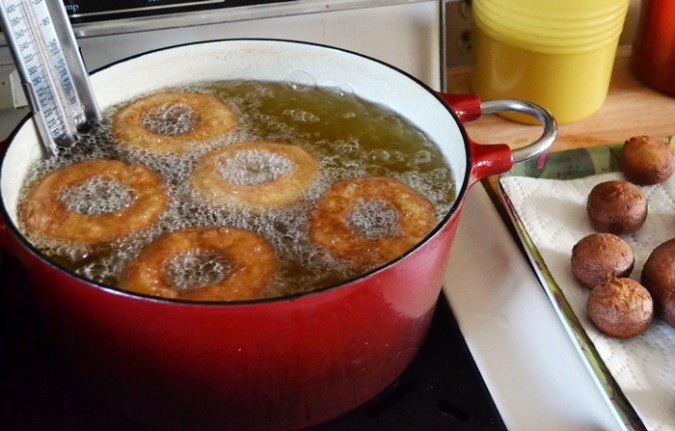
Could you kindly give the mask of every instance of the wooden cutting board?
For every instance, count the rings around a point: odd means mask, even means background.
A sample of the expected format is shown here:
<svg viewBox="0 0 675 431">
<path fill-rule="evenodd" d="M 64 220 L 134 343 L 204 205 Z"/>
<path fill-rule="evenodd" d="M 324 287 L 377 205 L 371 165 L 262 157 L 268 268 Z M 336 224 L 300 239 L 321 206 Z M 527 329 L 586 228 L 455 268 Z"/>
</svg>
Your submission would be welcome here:
<svg viewBox="0 0 675 431">
<path fill-rule="evenodd" d="M 630 45 L 619 47 L 607 99 L 600 110 L 591 116 L 574 123 L 560 125 L 558 138 L 551 151 L 556 151 L 625 141 L 629 137 L 642 134 L 647 135 L 662 136 L 675 134 L 675 98 L 658 93 L 638 81 L 630 69 Z M 492 114 L 465 125 L 470 137 L 478 143 L 506 143 L 515 148 L 525 144 L 538 136 L 541 130 L 538 126 L 522 125 Z M 450 93 L 459 93 L 470 92 L 470 67 L 460 67 L 448 69 L 448 88 Z"/>
<path fill-rule="evenodd" d="M 633 136 L 640 135 L 665 136 L 675 135 L 675 98 L 656 92 L 639 81 L 630 70 L 630 45 L 624 45 L 618 49 L 607 99 L 600 109 L 589 117 L 574 123 L 559 125 L 559 137 L 550 151 L 556 151 L 621 142 Z M 525 125 L 507 120 L 496 115 L 490 115 L 466 124 L 465 127 L 469 135 L 474 141 L 484 144 L 507 143 L 513 148 L 517 148 L 530 142 L 541 134 L 541 127 L 534 125 Z M 457 67 L 448 70 L 448 93 L 463 93 L 470 92 L 470 67 Z M 491 196 L 495 197 L 496 178 L 489 178 L 485 183 Z"/>
</svg>

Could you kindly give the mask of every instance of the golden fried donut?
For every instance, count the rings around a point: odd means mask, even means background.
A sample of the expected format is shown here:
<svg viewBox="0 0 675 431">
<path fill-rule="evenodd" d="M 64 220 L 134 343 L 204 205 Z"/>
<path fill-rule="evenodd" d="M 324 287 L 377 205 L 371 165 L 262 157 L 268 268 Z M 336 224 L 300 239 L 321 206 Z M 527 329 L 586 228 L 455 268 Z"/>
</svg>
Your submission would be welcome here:
<svg viewBox="0 0 675 431">
<path fill-rule="evenodd" d="M 383 264 L 396 258 L 417 244 L 432 230 L 436 223 L 431 203 L 404 184 L 389 178 L 377 177 L 371 177 L 337 182 L 328 190 L 310 213 L 309 228 L 310 239 L 316 244 L 324 248 L 334 257 L 350 261 L 360 266 L 371 267 Z"/>
<path fill-rule="evenodd" d="M 268 242 L 258 235 L 247 231 L 226 227 L 205 227 L 201 228 L 190 228 L 166 234 L 144 248 L 137 257 L 127 267 L 121 279 L 120 287 L 127 290 L 152 296 L 199 301 L 230 301 L 259 299 L 275 274 L 277 265 L 275 254 Z"/>
<path fill-rule="evenodd" d="M 44 238 L 83 244 L 93 244 L 111 241 L 141 230 L 153 224 L 167 207 L 168 200 L 164 183 L 161 177 L 144 166 L 109 160 L 91 160 L 70 165 L 47 174 L 32 187 L 19 206 L 19 217 L 27 233 Z"/>
<path fill-rule="evenodd" d="M 256 208 L 269 209 L 294 203 L 314 178 L 318 169 L 318 163 L 316 159 L 297 146 L 277 143 L 253 142 L 246 142 L 226 146 L 213 151 L 200 159 L 195 168 L 191 178 L 193 189 L 197 191 L 202 200 L 213 205 L 241 208 Z"/>
<path fill-rule="evenodd" d="M 119 109 L 114 116 L 112 124 L 112 135 L 123 145 L 162 154 L 185 154 L 227 133 L 235 124 L 235 116 L 227 106 L 215 96 L 197 93 L 165 92 L 138 99 Z"/>
</svg>

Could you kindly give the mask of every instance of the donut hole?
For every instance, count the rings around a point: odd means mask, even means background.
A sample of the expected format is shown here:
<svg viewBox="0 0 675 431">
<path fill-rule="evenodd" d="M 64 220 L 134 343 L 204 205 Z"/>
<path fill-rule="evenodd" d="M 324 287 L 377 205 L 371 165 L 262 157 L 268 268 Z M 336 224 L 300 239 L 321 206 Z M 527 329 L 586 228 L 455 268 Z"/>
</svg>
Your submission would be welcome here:
<svg viewBox="0 0 675 431">
<path fill-rule="evenodd" d="M 602 182 L 594 186 L 587 198 L 586 208 L 591 224 L 596 231 L 618 235 L 624 235 L 637 232 L 645 222 L 648 212 L 648 201 L 640 188 L 630 182 L 621 180 L 611 180 Z"/>
<path fill-rule="evenodd" d="M 239 151 L 232 157 L 224 158 L 219 165 L 219 173 L 223 179 L 231 184 L 239 186 L 252 186 L 274 181 L 293 172 L 296 167 L 296 163 L 290 158 L 277 153 L 252 149 Z"/>
<path fill-rule="evenodd" d="M 398 211 L 388 202 L 382 199 L 358 199 L 353 206 L 346 218 L 347 223 L 353 232 L 369 240 L 375 240 L 385 237 L 392 237 L 400 234 L 400 216 Z"/>
<path fill-rule="evenodd" d="M 196 125 L 196 120 L 194 112 L 190 106 L 184 103 L 166 103 L 149 110 L 144 113 L 141 122 L 141 126 L 149 132 L 159 135 L 171 136 L 183 134 L 195 129 Z"/>
<path fill-rule="evenodd" d="M 592 289 L 587 299 L 587 312 L 590 319 L 599 330 L 608 335 L 618 338 L 629 338 L 639 335 L 648 328 L 653 318 L 654 310 L 653 298 L 645 287 L 636 281 L 629 278 L 612 278 L 607 282 Z"/>
<path fill-rule="evenodd" d="M 202 287 L 214 285 L 220 283 L 228 276 L 231 265 L 227 257 L 220 253 L 206 250 L 197 249 L 195 250 L 189 250 L 174 256 L 167 261 L 163 268 L 163 276 L 176 290 L 183 291 L 193 290 Z"/>
<path fill-rule="evenodd" d="M 71 212 L 89 216 L 93 216 L 120 211 L 128 207 L 133 201 L 132 189 L 124 185 L 117 181 L 108 179 L 102 176 L 94 176 L 89 178 L 81 184 L 71 187 L 67 187 L 61 190 L 58 195 L 58 200 Z"/>
</svg>

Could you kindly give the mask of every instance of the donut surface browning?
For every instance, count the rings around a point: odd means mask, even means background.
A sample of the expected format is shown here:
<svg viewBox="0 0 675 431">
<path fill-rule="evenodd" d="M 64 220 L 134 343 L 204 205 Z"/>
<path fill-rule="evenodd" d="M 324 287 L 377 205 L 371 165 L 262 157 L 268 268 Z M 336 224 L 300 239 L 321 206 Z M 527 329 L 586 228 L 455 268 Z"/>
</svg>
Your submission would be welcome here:
<svg viewBox="0 0 675 431">
<path fill-rule="evenodd" d="M 654 249 L 648 258 L 643 268 L 641 276 L 641 281 L 646 288 L 650 291 L 654 299 L 657 313 L 666 323 L 675 328 L 675 238 L 663 243 Z"/>
<path fill-rule="evenodd" d="M 597 231 L 621 235 L 634 233 L 643 225 L 648 213 L 648 205 L 646 197 L 638 187 L 626 181 L 612 180 L 597 184 L 591 191 L 587 199 L 586 210 L 593 228 Z"/>
<path fill-rule="evenodd" d="M 277 261 L 273 250 L 266 240 L 254 233 L 240 229 L 225 227 L 206 227 L 202 228 L 189 228 L 164 235 L 144 248 L 125 270 L 120 283 L 121 288 L 146 295 L 195 301 L 232 301 L 261 299 L 276 272 Z M 201 265 L 209 265 L 208 260 L 224 262 L 222 272 L 209 282 L 197 279 L 180 285 L 171 274 L 172 260 L 188 255 L 205 256 Z"/>
<path fill-rule="evenodd" d="M 638 335 L 646 330 L 652 321 L 654 312 L 654 306 L 652 298 L 646 288 L 636 281 L 629 278 L 614 278 L 609 281 L 592 289 L 587 300 L 587 311 L 591 320 L 597 328 L 608 335 L 618 338 L 630 338 Z"/>
<path fill-rule="evenodd" d="M 628 277 L 633 269 L 635 259 L 631 248 L 625 241 L 616 235 L 604 233 L 589 234 L 575 244 L 572 251 L 571 266 L 573 274 L 578 281 L 586 287 L 592 288 L 598 285 L 603 284 L 615 277 Z"/>
<path fill-rule="evenodd" d="M 621 168 L 626 178 L 631 182 L 642 185 L 648 185 L 661 183 L 667 180 L 672 174 L 675 169 L 675 156 L 669 142 L 665 142 L 646 136 L 636 136 L 629 139 L 625 142 L 621 152 L 620 161 Z"/>
<path fill-rule="evenodd" d="M 181 155 L 192 151 L 229 132 L 236 124 L 235 116 L 227 106 L 214 96 L 199 93 L 165 92 L 144 97 L 132 102 L 121 108 L 115 113 L 112 123 L 112 134 L 123 146 L 146 150 L 152 153 Z"/>
<path fill-rule="evenodd" d="M 19 206 L 19 218 L 29 234 L 51 239 L 83 244 L 92 244 L 111 241 L 141 230 L 153 224 L 167 207 L 168 199 L 164 183 L 161 177 L 148 168 L 140 165 L 130 165 L 119 161 L 103 160 L 91 160 L 70 165 L 52 172 L 40 179 L 30 190 Z M 64 192 L 82 186 L 93 179 L 98 180 L 129 189 L 130 201 L 125 207 L 117 210 L 93 214 L 82 213 L 69 208 L 62 197 Z"/>
<path fill-rule="evenodd" d="M 310 214 L 309 233 L 312 241 L 325 249 L 336 258 L 347 260 L 361 266 L 371 267 L 383 264 L 396 258 L 415 246 L 432 230 L 436 223 L 431 203 L 404 184 L 389 178 L 377 177 L 370 177 L 337 182 L 324 195 Z M 354 223 L 355 212 L 359 205 L 371 206 L 371 202 L 377 211 L 386 212 L 388 208 L 396 218 L 395 225 L 379 233 L 375 231 L 372 236 L 365 232 L 359 232 Z"/>
</svg>

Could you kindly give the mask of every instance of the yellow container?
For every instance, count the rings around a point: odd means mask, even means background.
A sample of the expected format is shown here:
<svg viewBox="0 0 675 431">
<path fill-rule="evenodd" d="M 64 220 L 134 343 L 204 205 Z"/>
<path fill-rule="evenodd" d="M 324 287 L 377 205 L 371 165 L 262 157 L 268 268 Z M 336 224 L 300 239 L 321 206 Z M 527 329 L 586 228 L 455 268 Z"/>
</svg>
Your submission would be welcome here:
<svg viewBox="0 0 675 431">
<path fill-rule="evenodd" d="M 474 0 L 474 59 L 471 76 L 473 90 L 484 99 L 514 98 L 528 100 L 549 109 L 560 123 L 569 123 L 588 117 L 600 108 L 606 98 L 618 42 L 628 5 L 628 0 L 546 0 Z M 505 112 L 505 117 L 519 121 L 532 122 L 530 118 Z"/>
</svg>

